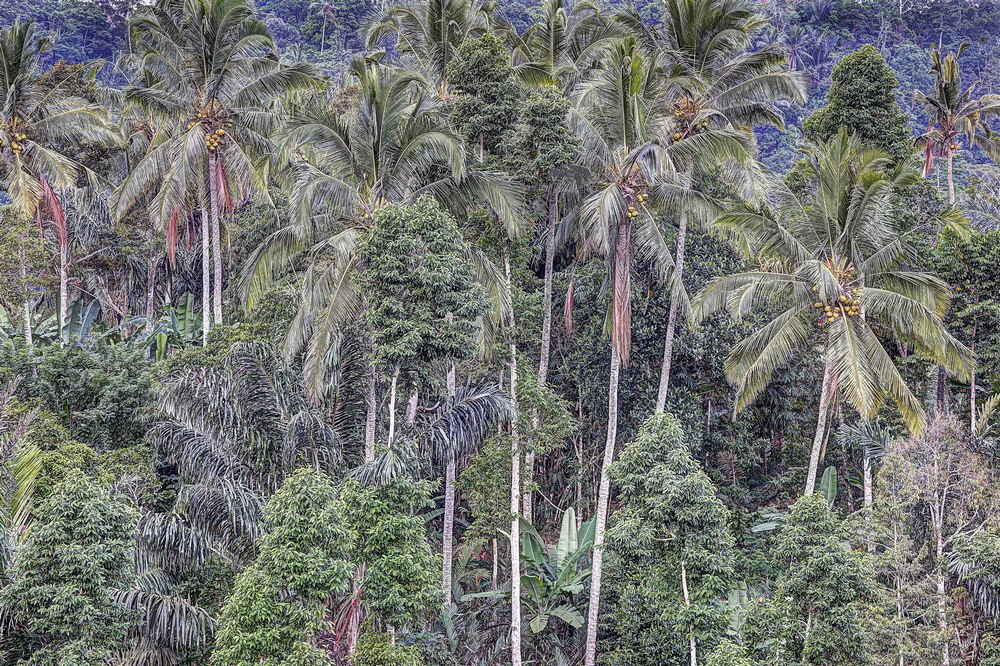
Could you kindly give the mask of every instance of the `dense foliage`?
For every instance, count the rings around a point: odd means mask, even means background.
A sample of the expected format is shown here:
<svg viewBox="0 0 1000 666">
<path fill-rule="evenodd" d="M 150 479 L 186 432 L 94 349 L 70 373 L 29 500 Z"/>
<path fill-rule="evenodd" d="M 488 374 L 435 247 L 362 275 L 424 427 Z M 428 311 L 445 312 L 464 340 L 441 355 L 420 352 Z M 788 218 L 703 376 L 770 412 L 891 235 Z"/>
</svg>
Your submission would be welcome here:
<svg viewBox="0 0 1000 666">
<path fill-rule="evenodd" d="M 45 0 L 0 0 L 0 666 L 598 666 L 1000 665 L 1000 168 L 1000 3 L 933 0 L 386 1 L 354 0 Z"/>
</svg>

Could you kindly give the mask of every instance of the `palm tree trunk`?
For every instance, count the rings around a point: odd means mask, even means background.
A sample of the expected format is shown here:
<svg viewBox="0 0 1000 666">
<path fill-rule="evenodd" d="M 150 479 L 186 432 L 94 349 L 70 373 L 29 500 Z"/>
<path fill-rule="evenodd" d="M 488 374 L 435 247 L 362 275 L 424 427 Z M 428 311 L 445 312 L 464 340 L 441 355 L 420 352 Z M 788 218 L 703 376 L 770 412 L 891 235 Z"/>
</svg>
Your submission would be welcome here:
<svg viewBox="0 0 1000 666">
<path fill-rule="evenodd" d="M 207 345 L 208 337 L 211 326 L 211 274 L 210 261 L 211 257 L 210 244 L 210 222 L 209 213 L 203 206 L 201 217 L 202 263 L 202 311 L 203 345 Z"/>
<path fill-rule="evenodd" d="M 540 386 L 546 385 L 551 349 L 552 306 L 553 294 L 555 240 L 556 223 L 558 219 L 558 195 L 554 188 L 550 188 L 547 203 L 548 209 L 545 240 L 545 257 L 543 299 L 543 315 L 539 361 L 538 380 Z M 530 489 L 533 484 L 535 451 L 528 451 L 525 455 L 525 486 L 529 489 L 523 495 L 523 514 L 528 523 L 533 521 L 533 497 Z M 532 420 L 533 428 L 537 430 L 539 423 L 537 408 L 533 414 Z"/>
<path fill-rule="evenodd" d="M 443 524 L 443 555 L 442 588 L 445 600 L 445 605 L 449 605 L 453 602 L 452 591 L 454 523 L 455 520 L 457 461 L 455 457 L 451 457 L 446 466 Z M 447 389 L 449 398 L 453 398 L 456 388 L 455 367 L 453 363 L 447 374 Z"/>
<path fill-rule="evenodd" d="M 600 479 L 597 508 L 590 594 L 589 601 L 585 661 L 585 666 L 596 666 L 597 635 L 603 559 L 603 549 L 610 495 L 610 482 L 609 469 L 614 459 L 616 439 L 618 402 L 618 388 L 621 360 L 618 350 L 612 348 L 609 380 L 607 437 Z"/>
<path fill-rule="evenodd" d="M 212 234 L 212 250 L 214 262 L 213 307 L 213 319 L 215 324 L 222 324 L 222 252 L 221 229 L 219 207 L 220 190 L 224 185 L 219 176 L 219 160 L 212 151 L 209 158 L 210 179 L 210 199 Z"/>
<path fill-rule="evenodd" d="M 614 460 L 617 430 L 619 376 L 621 367 L 626 361 L 631 340 L 630 267 L 630 227 L 627 219 L 622 219 L 619 224 L 612 279 L 613 286 L 612 307 L 612 337 L 609 379 L 607 436 L 600 478 L 596 514 L 585 654 L 585 666 L 596 666 L 598 622 L 603 560 L 603 548 L 610 497 L 610 482 L 609 469 Z"/>
<path fill-rule="evenodd" d="M 977 408 L 977 374 L 974 367 L 970 373 L 970 434 L 975 436 L 976 432 Z M 975 354 L 976 343 L 977 326 L 975 322 L 970 345 L 970 350 Z"/>
<path fill-rule="evenodd" d="M 873 488 L 872 461 L 866 450 L 863 453 L 863 473 L 864 497 L 865 521 L 869 528 L 869 533 L 867 537 L 867 550 L 872 553 L 875 550 L 871 527 L 873 520 Z"/>
<path fill-rule="evenodd" d="M 24 333 L 25 341 L 28 347 L 33 346 L 33 333 L 31 309 L 32 302 L 29 297 L 24 303 Z M 23 286 L 26 287 L 28 283 L 27 278 L 27 262 L 25 246 L 24 247 L 23 239 L 19 250 L 21 281 Z"/>
<path fill-rule="evenodd" d="M 660 379 L 655 410 L 655 414 L 662 414 L 665 408 L 665 403 L 669 386 L 672 361 L 672 354 L 676 325 L 683 286 L 683 276 L 688 218 L 686 209 L 682 207 L 679 218 L 678 236 L 674 259 L 675 267 L 670 296 L 670 302 Z M 683 175 L 682 185 L 689 188 L 692 175 L 692 167 L 690 161 Z"/>
<path fill-rule="evenodd" d="M 953 163 L 954 155 L 949 145 L 946 154 L 946 169 L 949 205 L 954 206 L 956 201 L 953 174 Z"/>
<path fill-rule="evenodd" d="M 521 638 L 520 533 L 519 529 L 520 511 L 520 455 L 519 436 L 517 424 L 518 414 L 517 387 L 517 349 L 514 335 L 516 320 L 512 309 L 508 316 L 510 355 L 509 361 L 511 378 L 509 391 L 512 403 L 511 434 L 511 474 L 510 505 L 511 523 L 510 534 L 511 580 L 511 614 L 510 627 L 511 649 L 511 666 L 522 666 Z M 506 284 L 509 291 L 511 284 L 511 274 L 509 253 L 505 251 L 504 257 Z"/>
<path fill-rule="evenodd" d="M 151 248 L 147 271 L 147 289 L 146 294 L 147 298 L 145 311 L 146 319 L 146 332 L 153 331 L 155 310 L 154 305 L 155 289 L 156 283 L 155 281 L 156 273 L 159 263 L 157 255 Z"/>
<path fill-rule="evenodd" d="M 832 358 L 827 357 L 825 364 L 824 377 L 821 392 L 817 427 L 811 452 L 805 491 L 806 496 L 814 493 L 821 451 L 823 446 L 829 407 L 833 391 L 834 379 L 834 367 Z"/>
<path fill-rule="evenodd" d="M 327 23 L 327 15 L 324 11 L 323 25 L 322 23 L 321 49 L 321 55 L 325 50 L 325 43 Z"/>
<path fill-rule="evenodd" d="M 69 332 L 67 328 L 68 320 L 68 240 L 63 238 L 60 243 L 60 299 L 59 318 L 60 346 L 65 346 L 68 340 Z"/>
</svg>

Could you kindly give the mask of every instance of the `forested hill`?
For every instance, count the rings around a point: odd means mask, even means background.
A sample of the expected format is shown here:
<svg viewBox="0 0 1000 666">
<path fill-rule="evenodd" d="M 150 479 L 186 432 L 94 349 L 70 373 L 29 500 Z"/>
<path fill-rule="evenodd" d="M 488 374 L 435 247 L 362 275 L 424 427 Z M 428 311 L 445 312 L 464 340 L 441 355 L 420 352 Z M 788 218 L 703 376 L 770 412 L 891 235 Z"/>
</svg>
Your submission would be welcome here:
<svg viewBox="0 0 1000 666">
<path fill-rule="evenodd" d="M 1000 666 L 1000 4 L 925 0 L 660 0 L 637 5 L 555 1 L 391 0 L 156 0 L 146 3 L 0 0 L 0 666 Z"/>
</svg>

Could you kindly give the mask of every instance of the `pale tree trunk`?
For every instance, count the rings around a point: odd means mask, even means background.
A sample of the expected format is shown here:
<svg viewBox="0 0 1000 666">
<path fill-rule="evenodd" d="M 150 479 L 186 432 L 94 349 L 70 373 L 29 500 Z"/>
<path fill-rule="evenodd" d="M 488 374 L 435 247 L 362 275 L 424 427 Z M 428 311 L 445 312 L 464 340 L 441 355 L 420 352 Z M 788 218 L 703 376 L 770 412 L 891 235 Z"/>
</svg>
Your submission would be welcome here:
<svg viewBox="0 0 1000 666">
<path fill-rule="evenodd" d="M 413 425 L 415 422 L 419 399 L 419 392 L 415 387 L 409 399 L 407 407 L 405 421 L 407 425 Z"/>
<path fill-rule="evenodd" d="M 24 301 L 24 333 L 25 341 L 28 347 L 33 346 L 33 332 L 31 308 L 32 302 L 30 298 Z M 20 262 L 20 270 L 23 287 L 27 285 L 27 263 L 26 252 L 24 244 L 24 239 L 22 238 L 21 246 L 19 250 Z"/>
<path fill-rule="evenodd" d="M 522 666 L 521 641 L 520 531 L 519 527 L 520 513 L 520 457 L 519 434 L 517 424 L 518 412 L 517 389 L 517 349 L 514 335 L 516 322 L 512 308 L 508 317 L 510 348 L 510 358 L 509 362 L 511 378 L 509 390 L 512 403 L 511 434 L 511 474 L 510 505 L 511 523 L 510 534 L 511 580 L 511 612 L 510 627 L 511 649 L 511 666 Z M 505 252 L 504 257 L 506 284 L 509 292 L 511 285 L 511 274 L 509 253 Z"/>
<path fill-rule="evenodd" d="M 937 604 L 938 624 L 943 640 L 941 666 L 950 666 L 950 629 L 947 617 L 946 575 L 944 561 L 944 525 L 946 506 L 946 502 L 939 491 L 935 491 L 930 512 L 932 527 L 935 539 L 935 554 Z M 937 469 L 937 463 L 935 463 L 935 478 L 939 479 L 940 475 Z M 945 492 L 944 497 L 948 496 Z"/>
<path fill-rule="evenodd" d="M 693 625 L 689 625 L 689 644 L 690 666 L 697 666 L 697 644 Z M 685 605 L 689 609 L 691 604 L 690 601 L 690 596 L 687 578 L 685 561 L 681 561 L 681 575 L 682 589 Z"/>
<path fill-rule="evenodd" d="M 970 435 L 976 436 L 977 416 L 977 374 L 974 366 L 970 373 Z M 977 324 L 975 322 L 970 346 L 970 350 L 975 353 L 976 346 Z"/>
<path fill-rule="evenodd" d="M 814 493 L 820 459 L 820 455 L 823 447 L 827 421 L 829 405 L 834 389 L 835 380 L 834 376 L 835 372 L 832 358 L 827 357 L 825 364 L 824 377 L 821 392 L 817 427 L 811 452 L 805 491 L 804 495 L 810 495 Z"/>
<path fill-rule="evenodd" d="M 656 415 L 664 412 L 669 385 L 672 362 L 672 355 L 676 326 L 683 289 L 683 277 L 688 219 L 687 210 L 682 206 L 679 218 L 678 235 L 674 259 L 675 267 L 670 295 L 670 301 L 659 385 L 655 409 Z M 692 168 L 690 164 L 683 175 L 682 186 L 690 187 L 692 175 Z"/>
<path fill-rule="evenodd" d="M 618 386 L 621 361 L 618 350 L 612 347 L 609 383 L 607 437 L 600 478 L 595 527 L 590 595 L 589 600 L 585 659 L 585 666 L 595 666 L 596 662 L 599 609 L 602 573 L 604 540 L 610 496 L 610 482 L 609 469 L 614 459 L 616 439 L 618 402 Z"/>
<path fill-rule="evenodd" d="M 442 587 L 446 605 L 453 603 L 452 591 L 454 527 L 456 504 L 456 491 L 457 461 L 454 456 L 450 456 L 446 466 L 443 523 L 443 556 Z M 455 395 L 456 385 L 455 367 L 453 363 L 447 374 L 447 388 L 449 399 Z"/>
<path fill-rule="evenodd" d="M 394 439 L 396 415 L 396 400 L 400 368 L 398 365 L 394 371 L 390 386 L 389 411 L 389 423 L 387 439 L 387 443 L 391 445 Z"/>
<path fill-rule="evenodd" d="M 201 217 L 202 261 L 202 311 L 203 345 L 207 345 L 208 337 L 211 326 L 211 272 L 210 263 L 211 259 L 210 240 L 210 225 L 209 213 L 203 206 Z"/>
<path fill-rule="evenodd" d="M 210 200 L 212 235 L 212 250 L 214 263 L 213 302 L 213 319 L 215 324 L 222 324 L 222 252 L 221 229 L 219 210 L 220 189 L 224 187 L 224 183 L 220 182 L 218 159 L 212 151 L 209 158 L 210 180 Z"/>
<path fill-rule="evenodd" d="M 68 340 L 69 333 L 68 328 L 68 295 L 69 291 L 68 282 L 68 266 L 69 262 L 68 253 L 68 240 L 64 240 L 60 244 L 60 303 L 59 316 L 60 346 L 65 346 Z"/>
<path fill-rule="evenodd" d="M 155 312 L 154 303 L 156 282 L 155 281 L 156 273 L 159 263 L 156 253 L 151 249 L 147 270 L 146 313 L 146 332 L 152 331 L 154 327 L 154 318 Z"/>
<path fill-rule="evenodd" d="M 373 461 L 375 456 L 375 441 L 377 418 L 377 371 L 369 356 L 366 379 L 365 394 L 366 412 L 364 462 L 369 463 Z M 371 352 L 371 344 L 369 340 L 369 352 Z"/>
<path fill-rule="evenodd" d="M 867 537 L 867 550 L 873 553 L 875 549 L 871 527 L 873 520 L 873 494 L 872 461 L 867 451 L 863 451 L 863 473 L 864 497 L 865 521 L 869 528 L 869 533 Z"/>
<path fill-rule="evenodd" d="M 953 165 L 954 155 L 949 145 L 946 155 L 946 172 L 947 176 L 948 198 L 950 206 L 954 206 L 956 200 L 953 173 Z"/>
<path fill-rule="evenodd" d="M 585 666 L 596 666 L 599 609 L 602 575 L 604 538 L 610 499 L 610 482 L 609 469 L 614 460 L 617 430 L 619 376 L 630 343 L 631 324 L 630 317 L 630 225 L 624 218 L 619 224 L 616 255 L 614 260 L 612 310 L 613 314 L 611 354 L 609 378 L 607 436 L 600 477 L 596 513 L 585 653 Z"/>
<path fill-rule="evenodd" d="M 547 203 L 548 209 L 545 239 L 545 257 L 543 299 L 543 315 L 539 361 L 538 380 L 540 386 L 546 385 L 551 349 L 552 306 L 553 294 L 555 240 L 556 225 L 558 218 L 558 195 L 554 189 L 550 189 Z M 523 495 L 523 515 L 528 522 L 533 522 L 533 500 L 530 488 L 533 483 L 535 451 L 528 451 L 525 455 L 525 484 L 528 489 Z M 533 427 L 537 430 L 539 423 L 537 409 L 532 417 Z"/>
</svg>

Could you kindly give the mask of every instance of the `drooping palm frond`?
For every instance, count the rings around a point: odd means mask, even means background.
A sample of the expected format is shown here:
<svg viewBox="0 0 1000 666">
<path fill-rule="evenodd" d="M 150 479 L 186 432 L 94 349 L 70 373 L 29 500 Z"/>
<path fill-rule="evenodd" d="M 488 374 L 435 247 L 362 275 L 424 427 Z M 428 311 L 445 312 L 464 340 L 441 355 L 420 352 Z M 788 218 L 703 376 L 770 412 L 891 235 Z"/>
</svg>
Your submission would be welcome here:
<svg viewBox="0 0 1000 666">
<path fill-rule="evenodd" d="M 934 276 L 900 269 L 911 254 L 908 231 L 901 228 L 892 213 L 895 191 L 915 177 L 916 165 L 910 161 L 891 168 L 886 154 L 861 147 L 858 140 L 841 131 L 837 137 L 809 149 L 807 163 L 817 183 L 816 193 L 799 198 L 779 183 L 758 207 L 741 206 L 718 217 L 715 224 L 768 269 L 716 278 L 694 299 L 696 321 L 724 308 L 738 316 L 772 307 L 781 307 L 782 313 L 733 349 L 726 363 L 727 375 L 738 388 L 737 411 L 754 401 L 770 380 L 771 373 L 811 340 L 821 341 L 841 395 L 866 418 L 874 418 L 886 399 L 893 399 L 911 430 L 920 432 L 927 418 L 884 347 L 878 335 L 891 336 L 964 378 L 974 369 L 974 355 L 948 332 L 942 320 L 949 301 L 948 287 Z"/>
<path fill-rule="evenodd" d="M 509 395 L 493 384 L 470 385 L 456 388 L 456 392 L 427 417 L 416 423 L 414 438 L 436 460 L 453 460 L 475 449 L 499 426 L 512 417 L 513 406 Z"/>
</svg>

